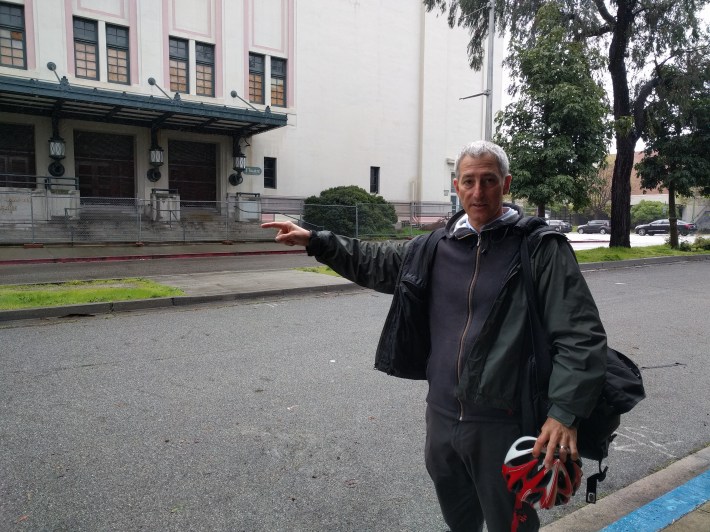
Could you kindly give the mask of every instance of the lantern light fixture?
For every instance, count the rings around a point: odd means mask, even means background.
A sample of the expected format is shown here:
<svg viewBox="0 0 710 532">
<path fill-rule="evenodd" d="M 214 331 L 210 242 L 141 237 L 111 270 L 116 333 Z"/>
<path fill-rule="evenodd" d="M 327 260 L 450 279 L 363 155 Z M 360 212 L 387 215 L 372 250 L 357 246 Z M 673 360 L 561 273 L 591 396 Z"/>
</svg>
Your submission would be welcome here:
<svg viewBox="0 0 710 532">
<path fill-rule="evenodd" d="M 149 150 L 149 163 L 153 167 L 148 170 L 147 175 L 148 180 L 152 182 L 156 182 L 160 180 L 161 176 L 159 169 L 164 163 L 164 149 L 158 145 L 157 138 L 157 130 L 153 128 L 151 131 L 151 146 Z"/>
<path fill-rule="evenodd" d="M 66 155 L 66 144 L 63 138 L 59 136 L 58 117 L 56 114 L 52 116 L 52 136 L 49 140 L 49 155 L 53 162 L 49 164 L 48 171 L 52 177 L 60 177 L 64 175 L 65 169 L 60 161 L 64 159 Z"/>
<path fill-rule="evenodd" d="M 242 174 L 247 166 L 246 156 L 242 151 L 240 145 L 240 138 L 235 136 L 233 139 L 233 169 L 236 171 L 229 176 L 229 183 L 233 186 L 237 186 L 243 182 L 243 178 Z"/>
</svg>

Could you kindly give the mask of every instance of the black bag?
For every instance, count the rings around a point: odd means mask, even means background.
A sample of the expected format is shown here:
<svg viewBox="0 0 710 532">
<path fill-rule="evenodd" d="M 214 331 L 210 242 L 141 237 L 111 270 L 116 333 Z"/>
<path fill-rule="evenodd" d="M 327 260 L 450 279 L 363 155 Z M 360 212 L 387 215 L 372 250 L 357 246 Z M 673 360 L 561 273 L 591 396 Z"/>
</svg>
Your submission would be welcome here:
<svg viewBox="0 0 710 532">
<path fill-rule="evenodd" d="M 607 457 L 610 444 L 616 436 L 614 431 L 620 426 L 620 415 L 628 412 L 646 396 L 639 368 L 626 356 L 611 348 L 607 348 L 607 361 L 606 380 L 598 401 L 589 417 L 580 421 L 577 433 L 577 448 L 582 457 L 594 460 L 599 463 L 599 473 L 588 477 L 586 502 L 596 503 L 596 483 L 604 480 L 608 467 L 602 468 L 602 460 Z M 531 329 L 532 349 L 521 376 L 523 380 L 521 384 L 522 403 L 521 414 L 524 433 L 538 435 L 543 424 L 547 418 L 548 405 L 547 394 L 552 367 L 549 344 L 540 320 L 531 269 L 527 235 L 523 235 L 520 250 L 523 279 L 527 295 Z"/>
</svg>

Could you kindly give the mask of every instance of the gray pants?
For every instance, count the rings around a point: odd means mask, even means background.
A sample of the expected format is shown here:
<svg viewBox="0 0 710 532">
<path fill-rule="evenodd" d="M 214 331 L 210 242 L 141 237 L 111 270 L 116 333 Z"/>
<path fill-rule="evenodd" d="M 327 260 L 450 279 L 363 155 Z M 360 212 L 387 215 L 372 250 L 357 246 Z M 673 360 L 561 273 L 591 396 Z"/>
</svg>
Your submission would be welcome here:
<svg viewBox="0 0 710 532">
<path fill-rule="evenodd" d="M 484 520 L 489 532 L 510 532 L 514 514 L 515 496 L 508 490 L 501 472 L 506 453 L 511 445 L 520 435 L 520 429 L 517 423 L 506 420 L 495 420 L 480 422 L 453 420 L 427 407 L 426 420 L 427 430 L 425 450 L 426 467 L 434 483 L 440 506 L 445 520 L 452 532 L 482 531 Z M 518 519 L 518 532 L 538 531 L 539 521 L 535 509 L 524 503 L 525 515 Z"/>
</svg>

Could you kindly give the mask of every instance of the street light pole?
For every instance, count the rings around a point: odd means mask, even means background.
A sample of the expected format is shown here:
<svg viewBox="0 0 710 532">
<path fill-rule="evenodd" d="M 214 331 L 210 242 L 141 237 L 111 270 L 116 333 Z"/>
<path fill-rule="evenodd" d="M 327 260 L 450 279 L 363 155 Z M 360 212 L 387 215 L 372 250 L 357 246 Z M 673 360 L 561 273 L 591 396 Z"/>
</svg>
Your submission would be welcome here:
<svg viewBox="0 0 710 532">
<path fill-rule="evenodd" d="M 495 21 L 495 0 L 489 0 L 488 44 L 487 65 L 487 75 L 486 90 L 482 92 L 473 95 L 460 98 L 460 100 L 468 99 L 480 96 L 486 96 L 485 129 L 484 133 L 486 141 L 491 141 L 493 136 L 493 103 L 492 96 L 494 59 Z"/>
<path fill-rule="evenodd" d="M 495 0 L 490 0 L 488 31 L 488 49 L 487 72 L 486 116 L 485 129 L 485 139 L 491 142 L 493 127 L 493 105 L 492 98 L 493 76 L 493 59 L 495 32 Z"/>
</svg>

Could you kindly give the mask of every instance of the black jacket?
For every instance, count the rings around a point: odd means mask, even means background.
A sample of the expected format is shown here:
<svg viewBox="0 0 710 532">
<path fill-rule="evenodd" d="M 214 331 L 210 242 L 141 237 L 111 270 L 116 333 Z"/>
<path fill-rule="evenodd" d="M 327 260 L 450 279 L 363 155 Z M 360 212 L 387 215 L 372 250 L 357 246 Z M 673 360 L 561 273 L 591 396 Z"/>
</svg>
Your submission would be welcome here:
<svg viewBox="0 0 710 532">
<path fill-rule="evenodd" d="M 391 375 L 412 379 L 425 379 L 428 359 L 431 349 L 428 315 L 430 308 L 430 270 L 438 242 L 450 233 L 454 224 L 465 213 L 459 212 L 444 228 L 405 242 L 367 242 L 335 235 L 326 231 L 314 233 L 307 249 L 308 253 L 343 276 L 362 286 L 394 295 L 377 348 L 375 367 Z M 531 241 L 531 262 L 543 324 L 552 347 L 553 368 L 549 386 L 550 416 L 567 425 L 590 414 L 604 382 L 606 358 L 606 337 L 595 304 L 565 237 L 554 232 L 543 232 Z M 526 298 L 517 260 L 511 266 L 474 343 L 466 354 L 455 393 L 462 400 L 489 407 L 517 411 L 519 407 L 517 372 L 530 347 Z M 500 239 L 521 238 L 521 234 L 531 232 L 515 221 L 488 224 L 476 238 L 493 253 Z"/>
</svg>

